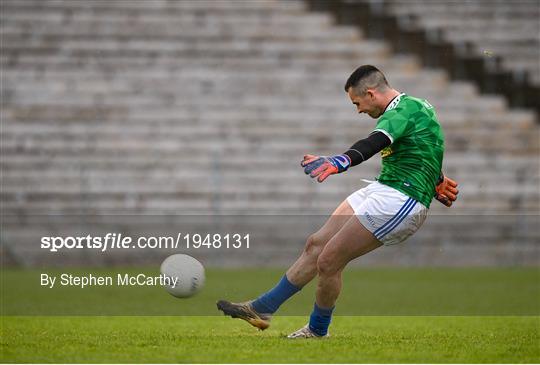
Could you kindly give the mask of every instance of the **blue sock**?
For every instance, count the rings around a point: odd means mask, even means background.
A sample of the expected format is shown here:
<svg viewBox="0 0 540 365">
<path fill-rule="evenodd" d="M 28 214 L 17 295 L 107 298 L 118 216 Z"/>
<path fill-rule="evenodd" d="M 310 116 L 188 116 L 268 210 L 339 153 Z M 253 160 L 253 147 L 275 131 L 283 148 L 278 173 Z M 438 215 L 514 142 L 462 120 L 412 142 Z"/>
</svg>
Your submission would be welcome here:
<svg viewBox="0 0 540 365">
<path fill-rule="evenodd" d="M 277 311 L 281 304 L 282 304 L 293 295 L 298 292 L 302 288 L 298 288 L 287 279 L 286 275 L 284 275 L 278 284 L 273 288 L 267 292 L 262 295 L 254 301 L 252 303 L 253 308 L 260 313 L 265 313 L 271 314 Z"/>
<path fill-rule="evenodd" d="M 327 334 L 329 326 L 331 322 L 332 314 L 334 307 L 330 308 L 320 308 L 315 302 L 313 311 L 310 317 L 309 328 L 315 333 L 320 336 L 323 336 Z"/>
</svg>

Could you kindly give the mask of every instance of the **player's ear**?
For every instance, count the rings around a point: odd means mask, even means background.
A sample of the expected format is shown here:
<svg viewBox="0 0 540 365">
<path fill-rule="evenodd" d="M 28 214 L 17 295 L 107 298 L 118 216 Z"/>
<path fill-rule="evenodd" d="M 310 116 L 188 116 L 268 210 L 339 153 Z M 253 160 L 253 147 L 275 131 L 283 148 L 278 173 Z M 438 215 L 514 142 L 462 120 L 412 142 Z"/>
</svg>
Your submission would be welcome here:
<svg viewBox="0 0 540 365">
<path fill-rule="evenodd" d="M 366 96 L 370 98 L 369 99 L 373 101 L 375 99 L 375 95 L 372 89 L 368 89 L 367 91 L 366 89 Z"/>
</svg>

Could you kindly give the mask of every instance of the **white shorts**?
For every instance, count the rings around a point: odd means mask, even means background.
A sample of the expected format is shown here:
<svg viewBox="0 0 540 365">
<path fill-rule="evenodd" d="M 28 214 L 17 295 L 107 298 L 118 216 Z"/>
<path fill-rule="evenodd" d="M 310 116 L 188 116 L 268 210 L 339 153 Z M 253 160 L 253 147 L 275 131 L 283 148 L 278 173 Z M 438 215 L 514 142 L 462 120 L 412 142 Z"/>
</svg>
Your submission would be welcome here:
<svg viewBox="0 0 540 365">
<path fill-rule="evenodd" d="M 395 189 L 378 182 L 375 182 L 351 194 L 347 199 L 355 214 L 363 226 L 375 235 L 374 236 L 385 245 L 392 245 L 402 242 L 417 231 L 426 219 L 428 210 L 423 204 Z"/>
</svg>

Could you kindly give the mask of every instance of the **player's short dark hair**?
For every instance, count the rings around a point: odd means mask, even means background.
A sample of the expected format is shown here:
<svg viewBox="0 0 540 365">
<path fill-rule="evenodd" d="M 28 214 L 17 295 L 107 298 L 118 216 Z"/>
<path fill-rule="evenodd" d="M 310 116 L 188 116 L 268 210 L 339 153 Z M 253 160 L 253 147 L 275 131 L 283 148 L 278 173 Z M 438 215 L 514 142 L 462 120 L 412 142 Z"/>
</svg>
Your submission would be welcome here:
<svg viewBox="0 0 540 365">
<path fill-rule="evenodd" d="M 344 88 L 347 93 L 351 86 L 357 95 L 363 95 L 370 88 L 374 88 L 382 91 L 383 90 L 389 87 L 389 85 L 383 73 L 379 69 L 374 66 L 370 65 L 362 65 L 355 70 L 349 77 L 345 84 Z"/>
</svg>

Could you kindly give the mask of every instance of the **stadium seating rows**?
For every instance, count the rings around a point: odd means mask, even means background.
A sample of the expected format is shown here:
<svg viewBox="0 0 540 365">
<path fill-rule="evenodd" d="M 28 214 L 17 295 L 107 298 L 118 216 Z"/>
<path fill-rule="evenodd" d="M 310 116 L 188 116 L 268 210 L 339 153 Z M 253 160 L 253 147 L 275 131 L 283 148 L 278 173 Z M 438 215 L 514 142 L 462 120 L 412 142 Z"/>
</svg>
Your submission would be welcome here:
<svg viewBox="0 0 540 365">
<path fill-rule="evenodd" d="M 436 107 L 447 137 L 445 170 L 461 184 L 460 201 L 450 211 L 434 202 L 433 214 L 523 214 L 539 212 L 539 129 L 532 112 L 508 109 L 502 96 L 480 96 L 474 86 L 465 82 L 451 82 L 443 71 L 422 69 L 414 56 L 394 56 L 385 43 L 365 39 L 357 28 L 336 26 L 329 15 L 310 13 L 301 1 L 206 1 L 92 2 L 51 0 L 18 2 L 3 0 L 0 27 L 2 34 L 2 132 L 2 203 L 4 213 L 21 215 L 42 214 L 327 214 L 352 191 L 364 185 L 360 178 L 373 178 L 378 172 L 378 157 L 320 186 L 304 176 L 298 164 L 304 152 L 339 153 L 372 130 L 375 121 L 356 114 L 342 87 L 346 78 L 359 64 L 372 63 L 383 69 L 393 87 L 409 94 L 426 98 Z M 457 39 L 463 35 L 460 30 L 453 35 Z M 404 10 L 396 1 L 396 11 Z"/>
<path fill-rule="evenodd" d="M 411 1 L 397 0 L 387 0 L 386 4 L 388 9 L 394 14 L 401 16 L 412 15 L 416 16 L 420 25 L 428 30 L 433 29 L 442 29 L 445 38 L 457 45 L 467 42 L 472 43 L 477 54 L 491 57 L 498 56 L 502 58 L 504 68 L 511 71 L 527 71 L 534 85 L 540 86 L 540 3 L 536 0 L 521 0 L 509 2 L 503 1 L 491 1 L 487 4 L 479 1 L 437 2 L 418 0 Z"/>
</svg>

